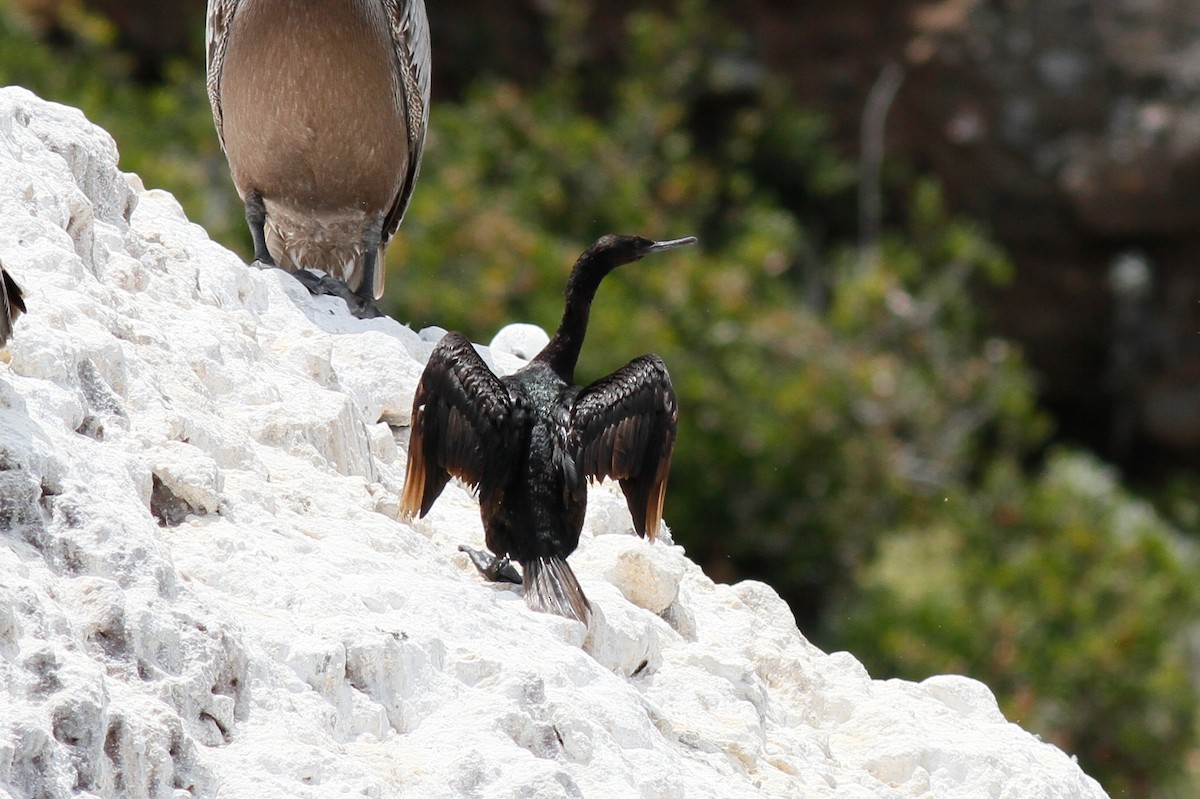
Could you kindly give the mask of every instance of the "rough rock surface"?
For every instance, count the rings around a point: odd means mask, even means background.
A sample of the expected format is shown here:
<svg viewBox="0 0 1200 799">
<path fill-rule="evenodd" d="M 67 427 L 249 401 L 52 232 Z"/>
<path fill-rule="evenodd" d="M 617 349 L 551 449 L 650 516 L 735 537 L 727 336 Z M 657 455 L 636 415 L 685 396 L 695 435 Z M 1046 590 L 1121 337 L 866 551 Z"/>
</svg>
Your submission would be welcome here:
<svg viewBox="0 0 1200 799">
<path fill-rule="evenodd" d="M 0 364 L 0 793 L 18 797 L 318 797 L 353 793 L 379 797 L 1006 797 L 1028 799 L 1105 796 L 1066 754 L 1003 719 L 988 688 L 964 677 L 875 682 L 849 653 L 825 654 L 806 642 L 781 599 L 763 584 L 714 585 L 667 538 L 652 545 L 633 536 L 622 499 L 611 487 L 596 488 L 575 569 L 597 610 L 593 627 L 527 610 L 513 588 L 484 584 L 455 545 L 482 543 L 477 507 L 469 493 L 451 485 L 428 518 L 409 525 L 396 520 L 410 394 L 433 341 L 390 320 L 355 321 L 338 300 L 310 298 L 291 276 L 249 268 L 187 221 L 173 198 L 117 171 L 113 141 L 72 109 L 48 104 L 17 88 L 0 92 L 0 259 L 26 288 L 29 308 Z"/>
</svg>

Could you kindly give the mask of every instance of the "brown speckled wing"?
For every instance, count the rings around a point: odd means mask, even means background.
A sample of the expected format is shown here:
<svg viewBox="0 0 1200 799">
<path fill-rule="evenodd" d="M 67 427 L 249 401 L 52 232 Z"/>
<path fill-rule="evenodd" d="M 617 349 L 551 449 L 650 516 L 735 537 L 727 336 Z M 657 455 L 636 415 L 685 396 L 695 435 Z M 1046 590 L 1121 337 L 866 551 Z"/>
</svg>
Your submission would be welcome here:
<svg viewBox="0 0 1200 799">
<path fill-rule="evenodd" d="M 384 245 L 400 226 L 410 201 L 419 173 L 428 126 L 431 85 L 431 56 L 428 18 L 423 0 L 383 0 L 392 26 L 392 33 L 402 78 L 409 142 L 409 163 L 405 180 L 386 217 L 383 228 Z"/>
<path fill-rule="evenodd" d="M 238 0 L 208 0 L 206 19 L 206 87 L 219 140 L 224 148 L 223 127 L 223 120 L 220 102 L 220 80 L 227 43 L 227 33 L 238 6 Z"/>
</svg>

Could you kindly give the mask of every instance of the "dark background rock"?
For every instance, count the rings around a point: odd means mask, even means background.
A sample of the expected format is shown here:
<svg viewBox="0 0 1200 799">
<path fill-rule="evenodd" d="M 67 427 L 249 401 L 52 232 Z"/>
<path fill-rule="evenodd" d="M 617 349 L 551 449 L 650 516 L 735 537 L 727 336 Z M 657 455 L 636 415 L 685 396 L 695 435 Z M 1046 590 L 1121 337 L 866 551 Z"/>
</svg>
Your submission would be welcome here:
<svg viewBox="0 0 1200 799">
<path fill-rule="evenodd" d="M 1013 285 L 991 297 L 1002 330 L 1022 342 L 1042 378 L 1044 396 L 1056 411 L 1063 432 L 1087 440 L 1112 457 L 1145 465 L 1146 456 L 1166 454 L 1181 458 L 1200 453 L 1200 349 L 1196 257 L 1200 243 L 1200 70 L 1196 65 L 1200 2 L 1058 2 L 1038 3 L 955 2 L 917 9 L 907 49 L 912 75 L 897 108 L 903 148 L 938 174 L 958 207 L 986 221 L 1014 258 L 1018 272 Z M 1130 257 L 1142 263 L 1141 285 L 1116 293 L 1110 273 Z"/>
</svg>

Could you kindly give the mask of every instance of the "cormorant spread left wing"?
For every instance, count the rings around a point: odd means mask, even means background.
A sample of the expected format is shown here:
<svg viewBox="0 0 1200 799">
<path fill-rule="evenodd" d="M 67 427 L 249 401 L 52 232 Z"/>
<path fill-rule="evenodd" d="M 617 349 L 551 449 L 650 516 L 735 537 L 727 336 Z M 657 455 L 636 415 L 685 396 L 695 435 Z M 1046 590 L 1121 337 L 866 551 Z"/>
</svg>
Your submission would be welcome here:
<svg viewBox="0 0 1200 799">
<path fill-rule="evenodd" d="M 432 353 L 415 392 L 406 479 L 401 501 L 401 513 L 409 518 L 426 515 L 452 474 L 474 488 L 484 485 L 503 485 L 513 460 L 517 427 L 508 422 L 514 410 L 514 404 L 506 387 L 481 358 L 467 338 L 460 333 L 452 332 L 443 337 Z"/>
<path fill-rule="evenodd" d="M 638 534 L 655 538 L 660 521 L 677 426 L 677 408 L 675 395 L 665 364 L 655 355 L 646 355 L 632 361 L 624 367 L 586 387 L 578 394 L 572 409 L 568 447 L 575 455 L 580 473 L 590 479 L 615 478 L 619 480 Z"/>
</svg>

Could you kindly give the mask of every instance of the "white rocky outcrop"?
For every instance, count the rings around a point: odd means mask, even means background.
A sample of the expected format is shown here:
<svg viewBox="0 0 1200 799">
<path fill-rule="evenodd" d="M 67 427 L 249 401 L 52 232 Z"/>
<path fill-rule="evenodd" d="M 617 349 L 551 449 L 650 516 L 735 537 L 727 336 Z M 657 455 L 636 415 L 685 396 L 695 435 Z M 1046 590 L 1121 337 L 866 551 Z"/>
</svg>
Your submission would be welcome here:
<svg viewBox="0 0 1200 799">
<path fill-rule="evenodd" d="M 851 654 L 824 654 L 806 641 L 782 600 L 764 584 L 715 585 L 668 540 L 651 544 L 634 536 L 622 498 L 608 487 L 595 488 L 583 541 L 571 562 L 598 612 L 590 635 L 576 622 L 528 611 L 513 587 L 484 584 L 456 546 L 483 544 L 477 504 L 452 484 L 427 519 L 409 524 L 396 520 L 412 391 L 433 342 L 391 320 L 355 321 L 338 300 L 312 298 L 287 274 L 252 270 L 187 220 L 172 197 L 118 171 L 114 142 L 77 112 L 11 88 L 0 93 L 0 259 L 25 289 L 29 308 L 0 364 L 0 793 L 18 797 L 319 797 L 358 794 L 376 797 L 1003 797 L 1033 799 L 1105 796 L 1065 753 L 1004 720 L 988 688 L 964 677 L 873 681 Z"/>
</svg>

